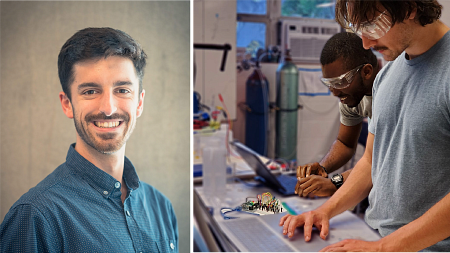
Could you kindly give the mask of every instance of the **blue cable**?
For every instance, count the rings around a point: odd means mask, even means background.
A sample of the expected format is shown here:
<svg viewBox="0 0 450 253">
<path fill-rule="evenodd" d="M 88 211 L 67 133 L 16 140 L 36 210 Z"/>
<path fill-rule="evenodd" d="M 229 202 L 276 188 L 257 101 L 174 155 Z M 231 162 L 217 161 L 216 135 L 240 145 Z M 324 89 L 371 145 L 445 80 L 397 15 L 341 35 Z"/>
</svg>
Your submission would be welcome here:
<svg viewBox="0 0 450 253">
<path fill-rule="evenodd" d="M 228 213 L 235 212 L 241 212 L 245 213 L 259 216 L 259 214 L 258 213 L 254 213 L 242 211 L 242 207 L 240 206 L 239 206 L 235 208 L 226 208 L 228 207 L 221 208 L 220 212 L 222 216 L 225 220 L 231 219 L 235 219 L 240 217 L 234 217 L 225 215 Z"/>
</svg>

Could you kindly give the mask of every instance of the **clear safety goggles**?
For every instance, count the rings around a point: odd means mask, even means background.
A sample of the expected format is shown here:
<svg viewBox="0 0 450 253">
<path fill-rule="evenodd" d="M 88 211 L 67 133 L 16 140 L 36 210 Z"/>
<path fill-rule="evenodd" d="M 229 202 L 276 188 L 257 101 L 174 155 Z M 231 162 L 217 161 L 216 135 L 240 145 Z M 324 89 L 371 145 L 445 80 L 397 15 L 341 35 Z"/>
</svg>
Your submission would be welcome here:
<svg viewBox="0 0 450 253">
<path fill-rule="evenodd" d="M 364 22 L 359 25 L 358 29 L 352 24 L 350 22 L 349 26 L 354 33 L 361 37 L 363 36 L 371 40 L 376 40 L 382 37 L 389 31 L 392 26 L 392 22 L 388 19 L 387 15 L 385 15 L 386 11 L 384 11 L 371 22 Z"/>
<path fill-rule="evenodd" d="M 357 72 L 366 64 L 363 64 L 359 66 L 337 77 L 331 78 L 321 78 L 322 83 L 329 88 L 338 89 L 343 89 L 348 87 L 352 82 Z"/>
</svg>

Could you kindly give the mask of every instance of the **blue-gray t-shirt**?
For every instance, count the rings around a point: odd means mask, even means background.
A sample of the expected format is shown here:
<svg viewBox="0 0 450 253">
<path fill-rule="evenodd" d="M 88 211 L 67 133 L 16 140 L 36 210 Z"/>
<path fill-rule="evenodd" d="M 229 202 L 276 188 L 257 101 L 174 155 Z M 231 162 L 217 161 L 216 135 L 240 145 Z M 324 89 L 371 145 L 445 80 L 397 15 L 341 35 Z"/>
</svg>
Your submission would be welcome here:
<svg viewBox="0 0 450 253">
<path fill-rule="evenodd" d="M 411 60 L 407 60 L 404 52 L 394 61 L 387 64 L 376 77 L 373 87 L 373 96 L 372 119 L 368 130 L 374 134 L 372 169 L 372 177 L 373 187 L 369 195 L 369 201 L 370 205 L 366 212 L 366 222 L 372 227 L 379 230 L 381 236 L 386 236 L 403 226 L 418 218 L 450 192 L 450 31 L 441 40 L 425 53 Z M 432 251 L 450 251 L 450 237 L 426 249 Z"/>
<path fill-rule="evenodd" d="M 168 252 L 173 253 L 178 252 L 178 231 L 176 217 L 170 201 L 166 197 L 153 187 L 139 180 L 134 167 L 129 159 L 125 156 L 123 178 L 129 192 L 123 204 L 121 200 L 121 184 L 111 176 L 98 168 L 81 156 L 71 144 L 65 163 L 61 165 L 35 187 L 31 189 L 14 204 L 6 215 L 0 227 L 0 252 Z"/>
</svg>

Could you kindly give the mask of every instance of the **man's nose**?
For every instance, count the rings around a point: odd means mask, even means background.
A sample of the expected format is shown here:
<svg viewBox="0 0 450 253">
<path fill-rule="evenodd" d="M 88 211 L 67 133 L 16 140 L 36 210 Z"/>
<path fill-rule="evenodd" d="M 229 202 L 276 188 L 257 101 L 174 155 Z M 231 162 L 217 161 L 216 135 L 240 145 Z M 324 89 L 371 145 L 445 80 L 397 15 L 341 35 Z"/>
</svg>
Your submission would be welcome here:
<svg viewBox="0 0 450 253">
<path fill-rule="evenodd" d="M 112 94 L 109 92 L 104 92 L 100 102 L 100 106 L 99 110 L 105 114 L 106 116 L 110 116 L 117 111 L 116 101 L 115 100 L 113 94 Z"/>
<path fill-rule="evenodd" d="M 360 37 L 362 38 L 363 46 L 366 50 L 370 49 L 372 47 L 377 44 L 377 40 L 372 40 L 364 36 Z"/>
</svg>

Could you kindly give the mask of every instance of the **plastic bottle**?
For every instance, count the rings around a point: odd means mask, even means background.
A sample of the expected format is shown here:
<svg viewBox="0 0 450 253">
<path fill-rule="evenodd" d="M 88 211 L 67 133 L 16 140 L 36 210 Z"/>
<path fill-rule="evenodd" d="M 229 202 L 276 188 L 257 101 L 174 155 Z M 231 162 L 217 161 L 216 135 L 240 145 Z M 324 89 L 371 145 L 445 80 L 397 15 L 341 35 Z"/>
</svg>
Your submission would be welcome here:
<svg viewBox="0 0 450 253">
<path fill-rule="evenodd" d="M 218 138 L 213 136 L 204 140 L 205 144 L 203 150 L 203 189 L 206 197 L 215 204 L 220 203 L 220 200 L 225 196 L 226 186 L 226 157 L 227 151 L 222 138 Z"/>
</svg>

